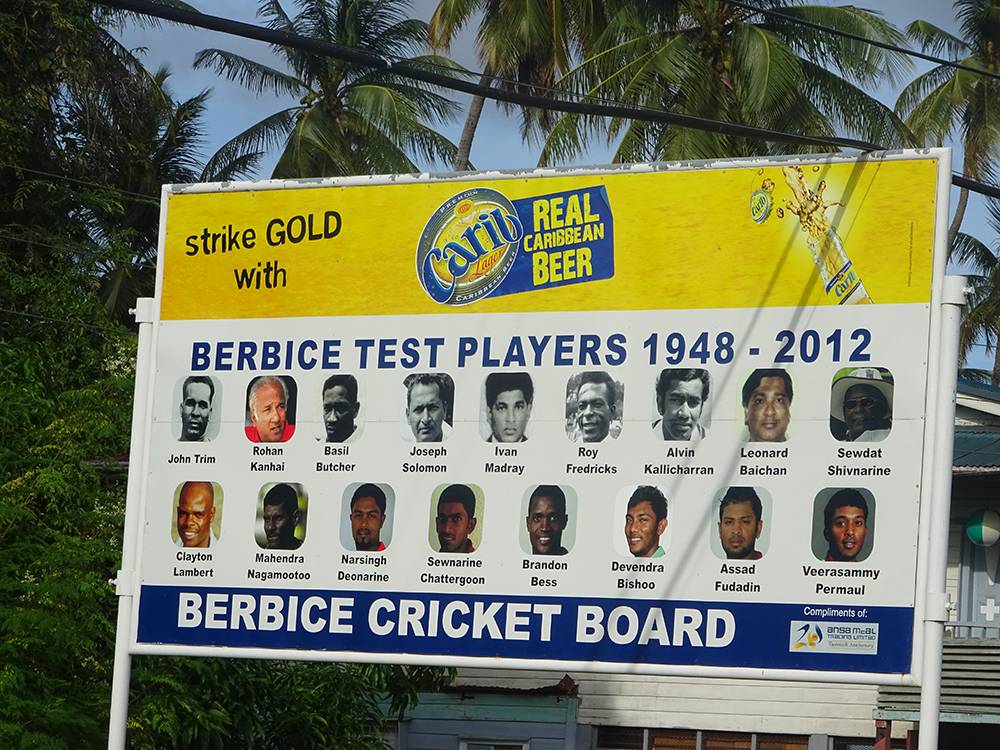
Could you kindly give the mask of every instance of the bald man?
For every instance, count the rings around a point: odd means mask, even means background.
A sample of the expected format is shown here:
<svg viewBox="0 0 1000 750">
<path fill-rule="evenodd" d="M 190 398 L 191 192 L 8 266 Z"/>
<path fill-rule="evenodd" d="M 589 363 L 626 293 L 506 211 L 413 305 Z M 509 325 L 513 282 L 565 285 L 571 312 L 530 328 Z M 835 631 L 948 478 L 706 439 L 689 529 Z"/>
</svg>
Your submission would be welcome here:
<svg viewBox="0 0 1000 750">
<path fill-rule="evenodd" d="M 176 525 L 178 537 L 177 547 L 201 548 L 212 547 L 217 541 L 212 531 L 212 526 L 216 513 L 214 502 L 214 488 L 211 482 L 188 481 L 183 484 L 178 498 Z"/>
</svg>

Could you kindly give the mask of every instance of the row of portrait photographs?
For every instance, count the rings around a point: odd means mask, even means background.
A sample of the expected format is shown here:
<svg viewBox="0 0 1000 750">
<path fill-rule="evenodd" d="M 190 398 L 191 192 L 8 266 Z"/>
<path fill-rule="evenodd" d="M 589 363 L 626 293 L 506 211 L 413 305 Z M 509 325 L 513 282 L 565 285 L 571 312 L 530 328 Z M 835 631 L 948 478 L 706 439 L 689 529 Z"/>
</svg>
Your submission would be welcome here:
<svg viewBox="0 0 1000 750">
<path fill-rule="evenodd" d="M 835 439 L 847 442 L 878 442 L 891 432 L 894 380 L 888 369 L 877 367 L 839 369 L 833 377 L 830 394 L 830 431 Z M 695 441 L 707 437 L 711 416 L 712 380 L 708 370 L 697 368 L 670 368 L 662 370 L 655 380 L 655 415 L 651 425 L 654 436 L 665 441 Z M 565 424 L 567 436 L 575 442 L 595 443 L 620 437 L 623 425 L 625 386 L 605 371 L 585 371 L 569 377 L 565 395 Z M 742 386 L 743 438 L 749 442 L 785 442 L 790 436 L 794 390 L 791 375 L 782 368 L 754 369 Z M 516 443 L 529 440 L 531 413 L 535 398 L 534 382 L 527 372 L 491 372 L 483 382 L 481 398 L 481 437 L 488 442 Z M 454 422 L 455 385 L 446 373 L 421 373 L 408 375 L 402 382 L 405 393 L 401 430 L 404 438 L 433 444 L 448 439 Z M 258 376 L 251 380 L 246 390 L 244 431 L 250 442 L 286 443 L 295 433 L 298 388 L 292 376 Z M 213 376 L 191 375 L 178 381 L 176 391 L 180 406 L 180 441 L 211 440 L 219 434 L 219 422 L 211 418 L 220 393 L 220 384 Z M 360 401 L 358 380 L 351 374 L 336 374 L 324 380 L 320 395 L 326 442 L 342 443 L 359 436 Z"/>
<path fill-rule="evenodd" d="M 833 562 L 861 562 L 870 555 L 874 544 L 875 499 L 867 488 L 823 488 L 814 499 L 811 550 L 818 560 Z M 769 522 L 773 508 L 770 495 L 761 487 L 731 486 L 715 499 L 708 544 L 720 559 L 751 561 L 763 558 L 770 544 Z M 566 555 L 574 548 L 578 498 L 571 486 L 535 485 L 527 489 L 521 502 L 520 547 L 528 555 Z M 470 484 L 440 485 L 431 496 L 428 536 L 429 549 L 441 553 L 474 553 L 482 543 L 486 500 L 480 487 Z M 392 543 L 395 500 L 393 488 L 385 483 L 351 483 L 344 490 L 339 538 L 344 549 L 362 552 L 383 552 Z M 629 486 L 620 492 L 615 506 L 624 520 L 624 535 L 615 532 L 614 547 L 622 557 L 663 557 L 668 543 L 668 499 L 657 486 Z M 306 541 L 308 497 L 302 484 L 281 482 L 262 485 L 256 505 L 255 540 L 262 549 L 296 550 Z M 177 487 L 174 494 L 175 525 L 171 535 L 176 547 L 213 547 L 221 537 L 223 493 L 219 483 L 188 480 Z"/>
</svg>

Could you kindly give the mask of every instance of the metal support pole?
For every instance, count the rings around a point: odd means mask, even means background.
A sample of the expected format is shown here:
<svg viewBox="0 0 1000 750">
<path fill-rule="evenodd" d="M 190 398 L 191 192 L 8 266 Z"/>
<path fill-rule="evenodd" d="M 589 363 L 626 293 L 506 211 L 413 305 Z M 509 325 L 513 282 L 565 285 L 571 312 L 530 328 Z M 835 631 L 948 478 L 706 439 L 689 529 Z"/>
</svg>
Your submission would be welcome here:
<svg viewBox="0 0 1000 750">
<path fill-rule="evenodd" d="M 139 326 L 130 446 L 130 460 L 126 494 L 126 504 L 121 567 L 112 583 L 115 587 L 118 598 L 118 606 L 108 741 L 108 750 L 123 750 L 125 746 L 131 664 L 129 646 L 136 575 L 135 568 L 137 539 L 140 509 L 139 505 L 144 468 L 142 458 L 146 441 L 146 414 L 151 376 L 152 346 L 153 298 L 139 298 L 134 313 Z"/>
<path fill-rule="evenodd" d="M 924 622 L 923 675 L 921 692 L 918 750 L 937 750 L 944 625 L 948 618 L 946 584 L 947 553 L 950 518 L 954 423 L 961 310 L 966 298 L 966 279 L 962 276 L 945 276 L 941 304 L 938 392 L 935 418 L 940 431 L 933 457 L 933 461 L 926 599 Z"/>
</svg>

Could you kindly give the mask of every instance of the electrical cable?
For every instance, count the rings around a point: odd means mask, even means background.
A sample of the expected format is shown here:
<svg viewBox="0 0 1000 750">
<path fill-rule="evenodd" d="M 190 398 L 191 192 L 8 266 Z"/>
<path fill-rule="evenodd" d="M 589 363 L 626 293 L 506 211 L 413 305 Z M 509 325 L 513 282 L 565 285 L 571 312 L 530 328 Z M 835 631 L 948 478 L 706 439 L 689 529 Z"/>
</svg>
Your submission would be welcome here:
<svg viewBox="0 0 1000 750">
<path fill-rule="evenodd" d="M 778 10 L 761 8 L 740 0 L 720 0 L 725 3 L 751 12 L 782 19 L 791 23 L 821 31 L 833 35 L 840 36 L 867 44 L 876 47 L 897 52 L 941 65 L 969 72 L 996 80 L 1000 80 L 1000 74 L 994 73 L 983 68 L 947 60 L 925 53 L 884 42 L 789 15 Z"/>
<path fill-rule="evenodd" d="M 98 326 L 80 321 L 76 321 L 63 318 L 58 318 L 0 307 L 0 313 L 4 313 L 47 322 L 61 323 L 81 327 L 105 334 L 118 336 L 130 333 L 127 329 L 118 330 L 107 327 Z"/>
<path fill-rule="evenodd" d="M 325 57 L 330 57 L 396 74 L 448 89 L 523 106 L 570 113 L 658 122 L 764 141 L 850 148 L 866 151 L 881 151 L 883 147 L 855 139 L 801 135 L 659 110 L 645 110 L 623 105 L 600 106 L 505 91 L 432 72 L 405 62 L 390 63 L 380 55 L 364 49 L 346 46 L 184 9 L 159 5 L 148 0 L 99 0 L 102 4 L 179 23 L 281 46 L 286 46 Z M 1000 187 L 988 185 L 966 177 L 952 177 L 953 184 L 1000 200 Z"/>
<path fill-rule="evenodd" d="M 51 177 L 70 182 L 111 191 L 145 202 L 150 202 L 155 205 L 159 205 L 159 196 L 130 191 L 120 188 L 59 174 L 15 164 L 4 162 L 0 162 L 0 167 L 4 167 L 15 170 Z"/>
</svg>

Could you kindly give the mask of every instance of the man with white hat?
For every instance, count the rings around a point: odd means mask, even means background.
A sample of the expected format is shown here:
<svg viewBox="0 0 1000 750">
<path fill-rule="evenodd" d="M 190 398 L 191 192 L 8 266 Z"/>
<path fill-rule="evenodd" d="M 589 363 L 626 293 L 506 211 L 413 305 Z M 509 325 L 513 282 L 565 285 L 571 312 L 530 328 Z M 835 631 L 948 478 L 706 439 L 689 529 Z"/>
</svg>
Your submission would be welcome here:
<svg viewBox="0 0 1000 750">
<path fill-rule="evenodd" d="M 846 430 L 843 440 L 855 442 L 876 442 L 885 439 L 890 433 L 892 422 L 893 383 L 891 374 L 883 368 L 858 368 L 835 379 L 832 388 L 831 406 L 833 417 L 843 422 Z"/>
</svg>

